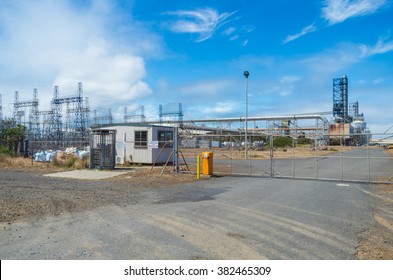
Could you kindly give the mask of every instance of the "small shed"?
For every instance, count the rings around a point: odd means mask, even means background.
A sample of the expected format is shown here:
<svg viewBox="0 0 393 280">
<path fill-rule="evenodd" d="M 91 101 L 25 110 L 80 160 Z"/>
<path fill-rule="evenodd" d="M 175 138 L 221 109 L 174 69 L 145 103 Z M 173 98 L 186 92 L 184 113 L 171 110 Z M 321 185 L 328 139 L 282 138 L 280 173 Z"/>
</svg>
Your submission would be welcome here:
<svg viewBox="0 0 393 280">
<path fill-rule="evenodd" d="M 92 129 L 101 128 L 99 129 L 116 130 L 116 164 L 123 164 L 126 162 L 147 164 L 172 162 L 174 129 L 173 127 L 155 125 L 141 124 L 119 123 L 121 124 L 109 124 L 97 126 Z"/>
</svg>

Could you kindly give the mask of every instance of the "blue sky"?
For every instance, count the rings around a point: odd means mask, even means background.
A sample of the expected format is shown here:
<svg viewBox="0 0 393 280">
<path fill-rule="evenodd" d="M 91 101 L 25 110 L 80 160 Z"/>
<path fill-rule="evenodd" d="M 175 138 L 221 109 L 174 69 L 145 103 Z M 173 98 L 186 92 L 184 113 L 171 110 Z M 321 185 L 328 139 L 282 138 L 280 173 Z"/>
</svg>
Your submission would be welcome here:
<svg viewBox="0 0 393 280">
<path fill-rule="evenodd" d="M 78 81 L 83 82 L 84 90 L 92 108 L 110 108 L 118 121 L 122 121 L 124 106 L 131 112 L 144 105 L 148 119 L 158 119 L 158 107 L 160 103 L 168 110 L 176 110 L 178 102 L 183 103 L 184 119 L 245 116 L 245 85 L 244 70 L 249 70 L 249 116 L 263 116 L 332 111 L 332 79 L 347 75 L 349 80 L 349 102 L 358 102 L 372 133 L 386 132 L 393 123 L 393 0 L 328 0 L 222 1 L 182 0 L 160 1 L 156 0 L 114 1 L 107 0 L 87 1 L 45 0 L 0 0 L 0 92 L 3 98 L 3 115 L 12 116 L 14 92 L 19 91 L 20 101 L 31 100 L 34 87 L 38 89 L 41 110 L 48 110 L 54 84 L 59 86 L 61 96 L 75 95 Z"/>
</svg>

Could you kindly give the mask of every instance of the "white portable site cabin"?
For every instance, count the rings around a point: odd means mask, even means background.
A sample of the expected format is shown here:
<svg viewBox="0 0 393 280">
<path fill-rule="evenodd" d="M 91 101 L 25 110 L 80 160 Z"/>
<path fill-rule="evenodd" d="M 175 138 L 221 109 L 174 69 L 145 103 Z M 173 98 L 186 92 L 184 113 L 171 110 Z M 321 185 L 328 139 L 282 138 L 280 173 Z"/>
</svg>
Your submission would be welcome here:
<svg viewBox="0 0 393 280">
<path fill-rule="evenodd" d="M 99 125 L 99 129 L 105 129 L 116 130 L 116 164 L 123 164 L 126 162 L 148 164 L 172 162 L 173 142 L 174 128 L 172 127 L 154 125 L 140 124 L 133 124 L 124 123 L 120 124 Z"/>
</svg>

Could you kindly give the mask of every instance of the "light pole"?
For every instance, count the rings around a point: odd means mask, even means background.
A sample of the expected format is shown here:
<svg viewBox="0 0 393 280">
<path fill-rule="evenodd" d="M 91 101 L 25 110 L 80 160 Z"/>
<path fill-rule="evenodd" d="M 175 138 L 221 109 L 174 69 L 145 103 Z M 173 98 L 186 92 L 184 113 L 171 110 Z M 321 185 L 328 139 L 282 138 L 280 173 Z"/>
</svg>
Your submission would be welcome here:
<svg viewBox="0 0 393 280">
<path fill-rule="evenodd" d="M 248 130 L 248 81 L 249 73 L 248 71 L 244 71 L 244 75 L 246 79 L 246 83 L 245 104 L 246 104 L 245 107 L 245 159 L 249 158 L 248 157 L 248 150 L 247 152 L 248 144 L 248 134 L 247 136 Z"/>
</svg>

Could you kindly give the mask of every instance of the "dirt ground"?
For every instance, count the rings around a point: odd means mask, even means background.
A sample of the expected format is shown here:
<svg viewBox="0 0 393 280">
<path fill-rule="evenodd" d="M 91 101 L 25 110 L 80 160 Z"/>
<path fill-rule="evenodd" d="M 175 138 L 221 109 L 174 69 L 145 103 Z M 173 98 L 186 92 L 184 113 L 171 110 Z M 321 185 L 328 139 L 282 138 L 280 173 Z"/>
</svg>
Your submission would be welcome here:
<svg viewBox="0 0 393 280">
<path fill-rule="evenodd" d="M 25 160 L 17 165 L 0 163 L 0 222 L 10 224 L 18 220 L 32 220 L 41 219 L 47 216 L 59 215 L 68 212 L 82 211 L 112 205 L 120 206 L 131 205 L 154 200 L 154 190 L 158 188 L 170 190 L 173 185 L 195 181 L 195 174 L 174 174 L 167 170 L 161 175 L 162 167 L 158 167 L 152 170 L 148 168 L 140 168 L 123 175 L 108 179 L 92 181 L 71 179 L 44 177 L 43 174 L 64 170 L 45 163 L 35 163 L 31 166 L 31 162 Z M 373 194 L 376 198 L 375 213 L 374 212 L 375 226 L 359 234 L 359 244 L 356 255 L 358 259 L 384 259 L 393 260 L 393 185 L 377 185 Z"/>
<path fill-rule="evenodd" d="M 357 249 L 357 258 L 366 260 L 369 259 L 376 260 L 380 259 L 389 260 L 393 260 L 393 184 L 387 185 L 387 184 L 375 185 L 376 204 L 375 205 L 374 214 L 375 226 L 366 230 L 358 235 L 360 244 Z"/>
<path fill-rule="evenodd" d="M 85 180 L 71 179 L 46 177 L 41 175 L 65 170 L 61 168 L 54 167 L 50 164 L 34 162 L 33 166 L 27 160 L 18 163 L 18 167 L 0 164 L 0 222 L 10 222 L 23 219 L 40 219 L 48 215 L 58 215 L 65 212 L 81 211 L 109 205 L 123 205 L 136 204 L 149 199 L 149 190 L 156 188 L 169 188 L 173 185 L 195 181 L 195 175 L 188 173 L 172 173 L 168 167 L 161 176 L 162 167 L 157 167 L 152 170 L 148 168 L 130 168 L 128 173 L 104 180 Z"/>
</svg>

